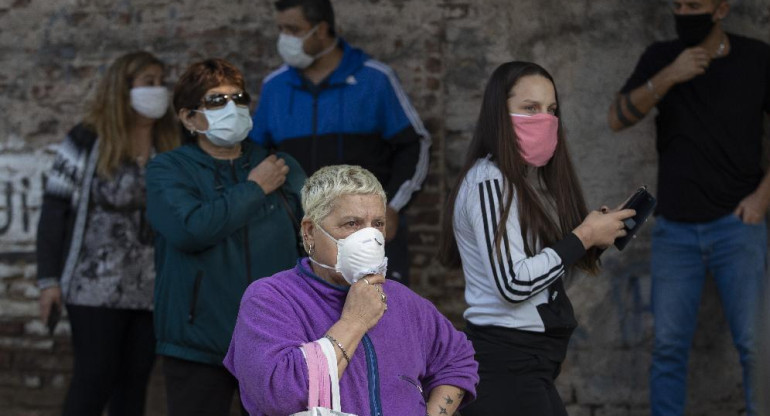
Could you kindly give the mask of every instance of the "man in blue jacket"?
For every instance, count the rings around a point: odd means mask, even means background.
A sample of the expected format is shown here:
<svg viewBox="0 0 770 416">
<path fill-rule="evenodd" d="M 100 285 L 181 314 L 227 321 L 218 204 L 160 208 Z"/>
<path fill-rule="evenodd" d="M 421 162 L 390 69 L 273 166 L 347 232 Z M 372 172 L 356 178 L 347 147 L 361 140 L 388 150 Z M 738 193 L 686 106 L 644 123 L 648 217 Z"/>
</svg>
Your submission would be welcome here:
<svg viewBox="0 0 770 416">
<path fill-rule="evenodd" d="M 258 107 L 253 117 L 254 125 L 249 137 L 263 146 L 280 150 L 293 156 L 309 176 L 324 165 L 343 164 L 359 165 L 373 172 L 385 189 L 388 197 L 386 234 L 389 278 L 408 284 L 407 228 L 401 211 L 421 185 L 427 173 L 430 137 L 391 68 L 371 58 L 362 51 L 352 47 L 336 35 L 333 10 L 329 0 L 280 0 L 275 2 L 277 23 L 279 28 L 278 51 L 286 64 L 265 78 Z"/>
</svg>

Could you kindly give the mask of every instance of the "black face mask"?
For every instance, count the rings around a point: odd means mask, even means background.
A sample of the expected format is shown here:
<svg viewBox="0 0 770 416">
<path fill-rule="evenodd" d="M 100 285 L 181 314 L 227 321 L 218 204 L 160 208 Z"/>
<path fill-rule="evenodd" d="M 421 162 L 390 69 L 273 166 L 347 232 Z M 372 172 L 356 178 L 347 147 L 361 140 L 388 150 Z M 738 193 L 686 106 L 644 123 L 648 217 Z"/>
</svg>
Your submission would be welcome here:
<svg viewBox="0 0 770 416">
<path fill-rule="evenodd" d="M 709 13 L 684 15 L 674 14 L 675 19 L 676 29 L 679 38 L 687 47 L 691 47 L 700 44 L 707 36 L 711 31 L 714 25 L 713 16 Z"/>
</svg>

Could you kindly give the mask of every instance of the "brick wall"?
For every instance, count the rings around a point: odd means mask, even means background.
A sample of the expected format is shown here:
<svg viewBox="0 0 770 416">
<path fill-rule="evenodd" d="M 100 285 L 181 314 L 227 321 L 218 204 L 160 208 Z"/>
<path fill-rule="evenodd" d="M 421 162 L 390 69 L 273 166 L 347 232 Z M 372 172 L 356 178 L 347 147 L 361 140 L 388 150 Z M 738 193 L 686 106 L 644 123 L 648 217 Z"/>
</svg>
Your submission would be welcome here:
<svg viewBox="0 0 770 416">
<path fill-rule="evenodd" d="M 570 145 L 590 206 L 619 203 L 639 183 L 655 184 L 656 157 L 653 145 L 653 126 L 649 119 L 627 132 L 612 135 L 604 122 L 608 105 L 648 42 L 673 36 L 672 20 L 665 8 L 666 0 L 641 1 L 635 0 L 336 0 L 339 27 L 347 40 L 394 67 L 433 137 L 430 172 L 423 189 L 409 208 L 414 289 L 431 300 L 451 318 L 461 325 L 463 275 L 441 268 L 435 258 L 443 201 L 460 165 L 478 113 L 483 86 L 492 70 L 501 62 L 514 59 L 538 61 L 551 71 L 557 81 Z M 4 415 L 56 415 L 70 377 L 72 360 L 66 321 L 51 339 L 37 317 L 34 252 L 34 238 L 45 173 L 51 162 L 52 148 L 81 116 L 86 102 L 107 65 L 124 51 L 147 49 L 168 63 L 172 82 L 191 61 L 214 56 L 230 59 L 245 71 L 249 91 L 257 95 L 262 78 L 280 63 L 274 48 L 276 32 L 269 0 L 218 2 L 206 0 L 0 0 L 0 233 L 0 409 Z M 649 226 L 622 255 L 608 251 L 601 276 L 579 279 L 570 290 L 581 326 L 576 332 L 558 385 L 572 415 L 639 415 L 647 413 L 647 381 L 652 323 L 649 308 Z M 707 286 L 690 370 L 690 415 L 741 414 L 740 370 L 712 283 Z M 739 0 L 726 25 L 733 31 L 770 42 L 770 7 L 765 0 Z M 150 414 L 163 415 L 163 382 L 156 374 L 151 385 Z"/>
</svg>

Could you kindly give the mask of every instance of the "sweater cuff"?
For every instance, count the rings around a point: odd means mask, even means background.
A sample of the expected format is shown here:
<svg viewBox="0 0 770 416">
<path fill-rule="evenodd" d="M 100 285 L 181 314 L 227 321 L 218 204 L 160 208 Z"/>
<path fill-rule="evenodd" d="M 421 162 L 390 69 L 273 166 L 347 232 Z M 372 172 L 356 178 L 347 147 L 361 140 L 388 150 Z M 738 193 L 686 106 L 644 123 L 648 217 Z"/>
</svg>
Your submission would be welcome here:
<svg viewBox="0 0 770 416">
<path fill-rule="evenodd" d="M 42 290 L 47 289 L 52 287 L 56 287 L 60 286 L 59 280 L 56 278 L 52 277 L 48 277 L 46 278 L 39 278 L 37 281 L 37 285 L 38 289 Z"/>
<path fill-rule="evenodd" d="M 562 264 L 566 267 L 570 266 L 576 262 L 585 255 L 586 251 L 580 239 L 575 234 L 571 232 L 561 240 L 552 245 L 550 248 L 555 251 L 557 255 L 561 258 Z"/>
<path fill-rule="evenodd" d="M 247 184 L 246 186 L 253 190 L 255 192 L 256 192 L 258 197 L 263 198 L 265 195 L 264 191 L 260 185 L 256 182 L 252 180 L 248 180 L 244 182 Z"/>
</svg>

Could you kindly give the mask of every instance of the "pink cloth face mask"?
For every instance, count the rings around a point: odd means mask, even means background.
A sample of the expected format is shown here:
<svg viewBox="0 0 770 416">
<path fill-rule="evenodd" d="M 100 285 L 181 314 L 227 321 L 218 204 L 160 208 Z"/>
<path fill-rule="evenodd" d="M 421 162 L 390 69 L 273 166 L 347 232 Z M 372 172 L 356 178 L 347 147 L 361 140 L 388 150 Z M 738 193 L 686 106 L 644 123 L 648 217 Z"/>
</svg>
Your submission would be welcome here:
<svg viewBox="0 0 770 416">
<path fill-rule="evenodd" d="M 510 114 L 515 132 L 519 142 L 519 146 L 524 160 L 529 164 L 536 167 L 542 167 L 551 159 L 555 151 L 557 145 L 559 120 L 556 116 L 546 113 L 540 113 L 534 115 Z"/>
</svg>

